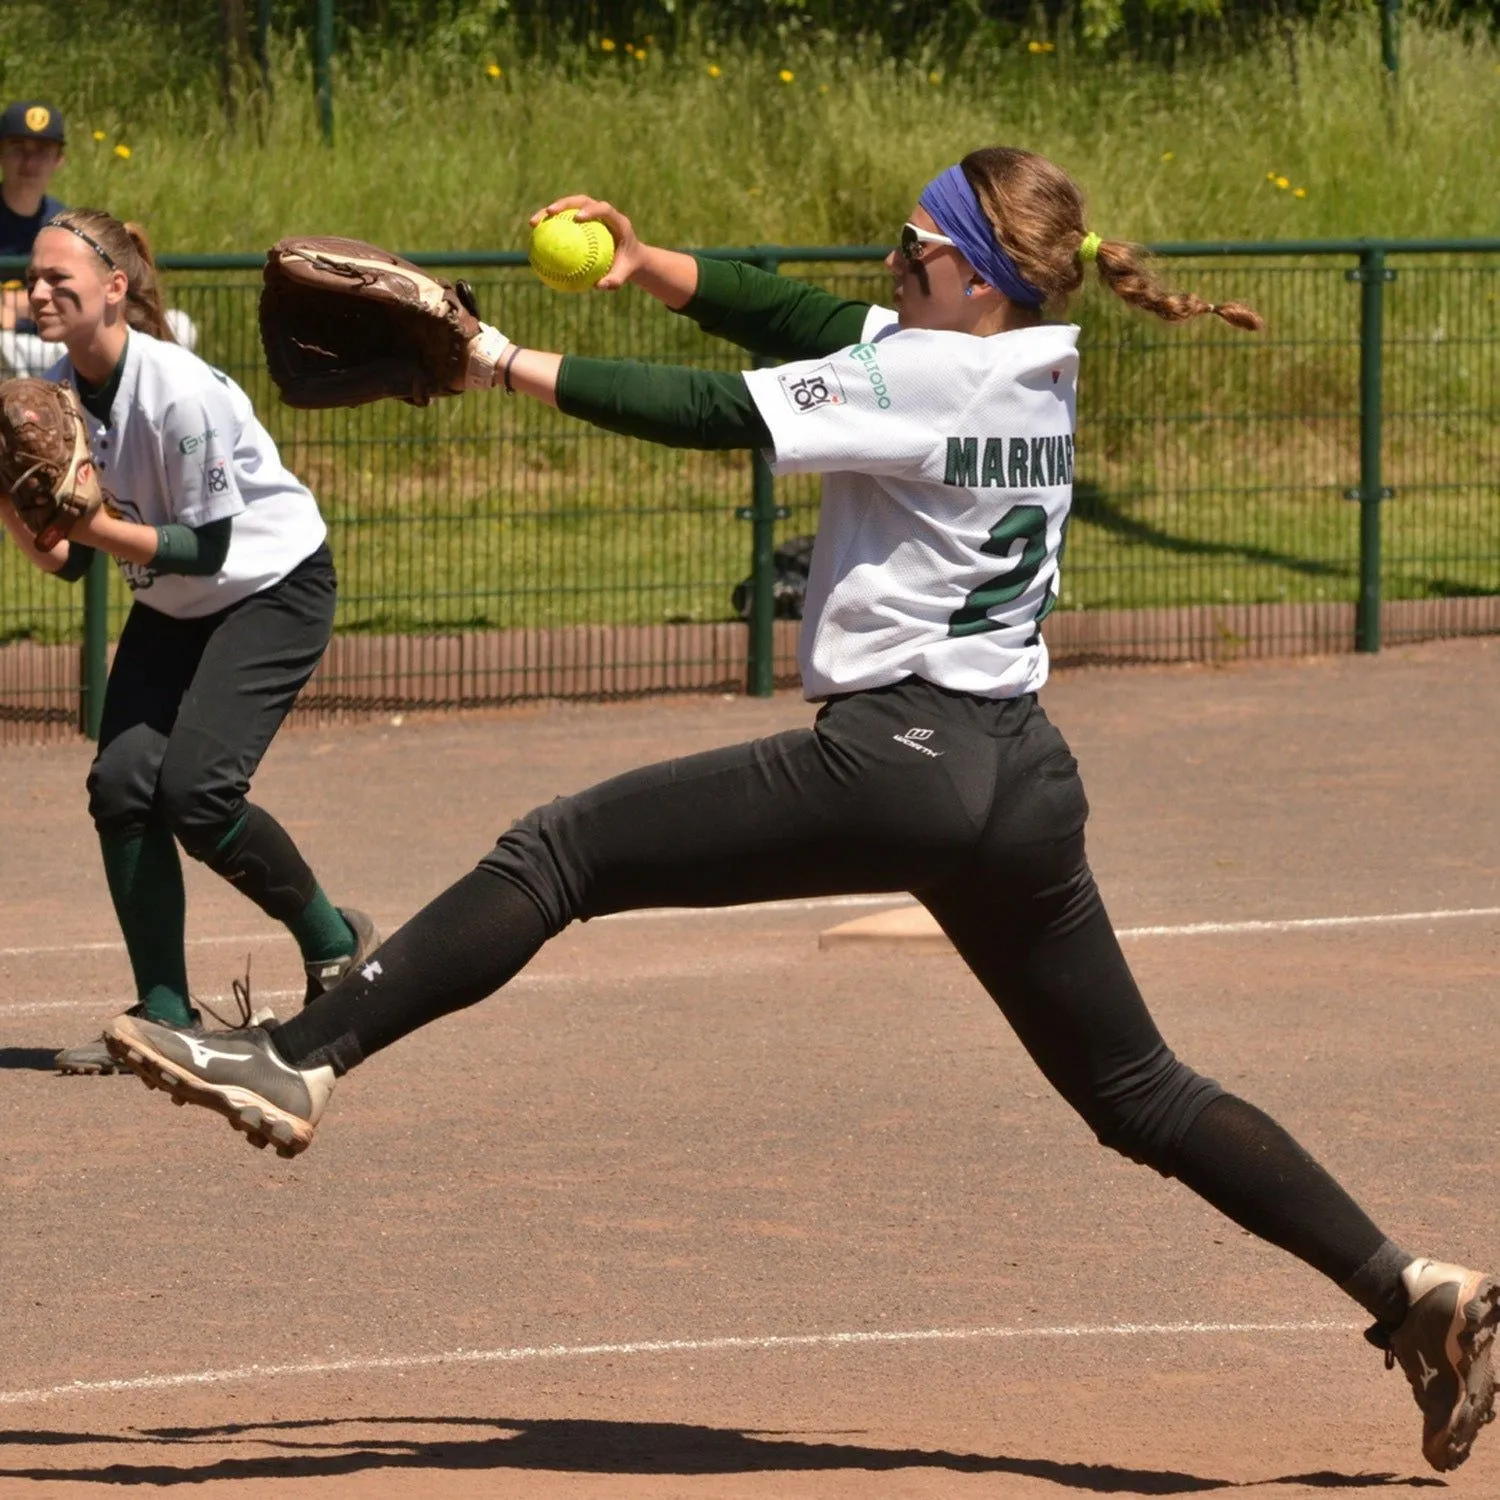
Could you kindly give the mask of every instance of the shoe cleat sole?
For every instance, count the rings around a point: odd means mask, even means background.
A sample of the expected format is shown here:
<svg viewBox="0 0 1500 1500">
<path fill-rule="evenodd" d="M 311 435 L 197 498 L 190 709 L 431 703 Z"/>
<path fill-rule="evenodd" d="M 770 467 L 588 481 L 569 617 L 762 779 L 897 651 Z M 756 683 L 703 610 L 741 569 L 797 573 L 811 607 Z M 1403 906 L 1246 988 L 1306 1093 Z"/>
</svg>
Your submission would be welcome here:
<svg viewBox="0 0 1500 1500">
<path fill-rule="evenodd" d="M 1456 1468 L 1465 1461 L 1480 1430 L 1494 1419 L 1495 1377 L 1493 1367 L 1493 1345 L 1500 1322 L 1500 1283 L 1490 1276 L 1475 1272 L 1472 1284 L 1463 1286 L 1456 1316 L 1447 1338 L 1447 1353 L 1454 1367 L 1463 1373 L 1461 1396 L 1444 1427 L 1426 1453 L 1429 1462 L 1442 1472 Z"/>
</svg>

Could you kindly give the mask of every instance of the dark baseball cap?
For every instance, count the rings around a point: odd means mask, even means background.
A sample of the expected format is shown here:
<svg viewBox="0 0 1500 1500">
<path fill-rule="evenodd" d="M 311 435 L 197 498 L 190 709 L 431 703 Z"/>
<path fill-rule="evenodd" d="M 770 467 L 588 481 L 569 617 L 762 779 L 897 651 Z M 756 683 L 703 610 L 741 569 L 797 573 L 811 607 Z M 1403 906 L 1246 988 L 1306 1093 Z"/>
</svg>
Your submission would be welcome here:
<svg viewBox="0 0 1500 1500">
<path fill-rule="evenodd" d="M 10 104 L 0 116 L 0 139 L 14 138 L 52 141 L 60 145 L 65 143 L 63 116 L 55 107 L 40 101 L 21 101 Z"/>
</svg>

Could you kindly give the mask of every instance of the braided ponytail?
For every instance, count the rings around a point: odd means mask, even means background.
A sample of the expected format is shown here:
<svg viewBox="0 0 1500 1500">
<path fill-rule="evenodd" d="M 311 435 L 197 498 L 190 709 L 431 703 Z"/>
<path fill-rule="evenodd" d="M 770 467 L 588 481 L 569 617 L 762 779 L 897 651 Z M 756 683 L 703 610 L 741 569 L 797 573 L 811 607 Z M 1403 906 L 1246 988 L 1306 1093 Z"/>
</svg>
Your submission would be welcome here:
<svg viewBox="0 0 1500 1500">
<path fill-rule="evenodd" d="M 1258 331 L 1264 327 L 1264 319 L 1252 308 L 1242 302 L 1210 303 L 1193 293 L 1165 290 L 1143 263 L 1143 251 L 1130 243 L 1105 240 L 1098 244 L 1096 259 L 1099 278 L 1108 289 L 1129 304 L 1169 322 L 1181 322 L 1205 315 L 1216 316 L 1232 326 L 1249 331 Z"/>
</svg>

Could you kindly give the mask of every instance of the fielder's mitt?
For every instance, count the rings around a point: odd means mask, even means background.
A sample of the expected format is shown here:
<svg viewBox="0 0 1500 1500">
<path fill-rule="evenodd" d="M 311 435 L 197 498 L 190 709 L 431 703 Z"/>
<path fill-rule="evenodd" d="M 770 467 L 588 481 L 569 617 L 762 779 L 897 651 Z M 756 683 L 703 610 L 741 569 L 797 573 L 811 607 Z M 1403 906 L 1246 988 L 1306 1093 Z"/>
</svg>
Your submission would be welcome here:
<svg viewBox="0 0 1500 1500">
<path fill-rule="evenodd" d="M 472 293 L 466 283 L 451 284 L 388 252 L 361 241 L 337 237 L 284 238 L 268 251 L 260 309 L 260 330 L 270 373 L 287 404 L 299 408 L 350 407 L 389 397 L 422 407 L 436 397 L 492 384 L 494 367 L 509 341 L 479 321 Z"/>
<path fill-rule="evenodd" d="M 72 386 L 29 376 L 0 382 L 0 493 L 8 494 L 40 551 L 51 551 L 83 519 L 93 514 L 103 501 L 89 446 L 83 414 Z"/>
</svg>

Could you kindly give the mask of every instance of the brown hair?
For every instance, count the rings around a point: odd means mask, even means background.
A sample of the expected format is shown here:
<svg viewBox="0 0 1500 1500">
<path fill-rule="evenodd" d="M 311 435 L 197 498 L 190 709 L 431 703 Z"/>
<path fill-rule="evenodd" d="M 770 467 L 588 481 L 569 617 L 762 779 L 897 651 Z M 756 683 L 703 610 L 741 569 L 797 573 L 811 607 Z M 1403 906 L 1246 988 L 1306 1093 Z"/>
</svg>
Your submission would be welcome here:
<svg viewBox="0 0 1500 1500">
<path fill-rule="evenodd" d="M 129 327 L 166 341 L 175 341 L 165 315 L 159 276 L 148 236 L 139 224 L 121 222 L 101 209 L 73 208 L 60 211 L 47 224 L 71 230 L 91 246 L 102 261 L 125 274 L 128 285 L 125 306 L 125 319 Z"/>
<path fill-rule="evenodd" d="M 1065 172 L 1039 155 L 1015 148 L 993 147 L 971 152 L 959 165 L 989 219 L 996 239 L 1025 279 L 1051 302 L 1063 303 L 1082 286 L 1087 266 L 1079 252 L 1087 233 L 1082 194 Z M 1180 322 L 1211 313 L 1239 329 L 1260 330 L 1265 322 L 1255 310 L 1240 302 L 1213 304 L 1192 293 L 1165 290 L 1145 266 L 1145 254 L 1137 245 L 1105 239 L 1099 243 L 1096 260 L 1100 281 L 1125 302 L 1170 322 Z"/>
</svg>

